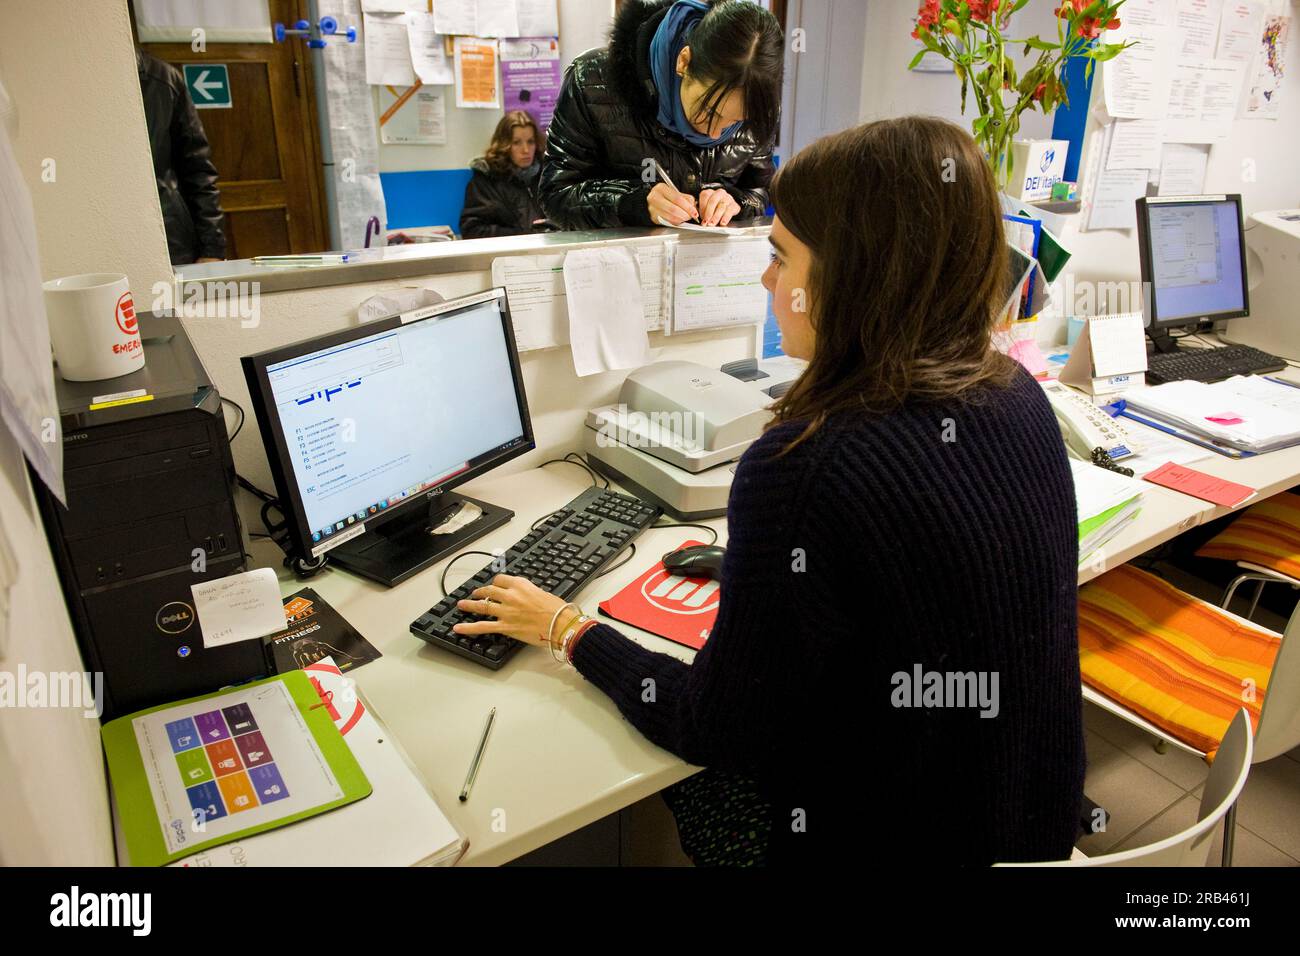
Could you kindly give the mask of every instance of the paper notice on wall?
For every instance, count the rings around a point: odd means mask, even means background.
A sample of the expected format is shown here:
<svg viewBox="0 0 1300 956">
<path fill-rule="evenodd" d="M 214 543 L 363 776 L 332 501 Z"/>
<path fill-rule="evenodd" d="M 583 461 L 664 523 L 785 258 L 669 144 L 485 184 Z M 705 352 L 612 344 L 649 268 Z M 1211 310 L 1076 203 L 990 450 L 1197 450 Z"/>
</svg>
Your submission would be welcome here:
<svg viewBox="0 0 1300 956">
<path fill-rule="evenodd" d="M 1159 165 L 1163 139 L 1164 125 L 1162 120 L 1116 120 L 1113 124 L 1113 131 L 1106 166 L 1108 170 L 1123 169 L 1151 169 Z"/>
<path fill-rule="evenodd" d="M 477 0 L 438 0 L 434 5 L 435 27 L 438 33 L 446 35 L 465 35 L 472 36 L 477 33 L 476 12 Z"/>
<path fill-rule="evenodd" d="M 405 14 L 398 13 L 380 14 L 364 14 L 364 41 L 366 65 L 366 83 L 373 85 L 411 86 L 414 82 L 415 76 L 411 59 Z"/>
<path fill-rule="evenodd" d="M 37 233 L 31 199 L 5 125 L 0 122 L 0 278 L 5 292 L 0 299 L 0 419 L 47 488 L 66 505 L 63 475 L 63 444 L 40 266 L 35 237 Z M 0 87 L 0 100 L 8 102 L 8 96 Z M 5 589 L 11 581 L 0 581 L 0 589 Z M 5 564 L 0 557 L 0 572 Z"/>
<path fill-rule="evenodd" d="M 405 91 L 392 87 L 381 87 L 379 97 L 381 116 L 381 142 L 390 145 L 443 145 L 447 143 L 445 97 L 443 92 L 425 87 L 411 88 Z"/>
<path fill-rule="evenodd" d="M 1167 143 L 1163 148 L 1159 174 L 1158 196 L 1199 195 L 1203 193 L 1210 146 L 1206 145 Z"/>
<path fill-rule="evenodd" d="M 321 60 L 324 64 L 332 165 L 340 239 L 340 249 L 361 249 L 365 242 L 366 226 L 370 217 L 377 217 L 382 227 L 387 221 L 386 208 L 379 176 L 378 157 L 379 137 L 371 88 L 366 82 L 366 57 L 362 43 L 349 44 L 343 37 L 330 38 Z M 356 23 L 362 20 L 358 0 L 318 0 L 320 15 L 334 17 L 341 23 Z M 381 227 L 378 242 L 383 245 L 385 233 Z"/>
<path fill-rule="evenodd" d="M 1249 63 L 1254 57 L 1259 45 L 1264 15 L 1264 4 L 1255 0 L 1226 0 L 1222 10 L 1215 58 Z"/>
<path fill-rule="evenodd" d="M 477 0 L 475 17 L 476 27 L 475 32 L 478 36 L 495 38 L 502 37 L 519 37 L 518 11 L 515 0 Z"/>
<path fill-rule="evenodd" d="M 497 75 L 497 41 L 472 37 L 456 36 L 454 43 L 455 82 L 457 97 L 456 105 L 460 108 L 474 108 L 497 109 L 501 107 L 500 88 Z"/>
<path fill-rule="evenodd" d="M 567 296 L 564 279 L 564 254 L 501 257 L 494 259 L 492 265 L 492 283 L 506 289 L 517 348 L 521 352 L 566 344 L 568 340 Z"/>
<path fill-rule="evenodd" d="M 415 73 L 425 85 L 450 85 L 454 83 L 454 71 L 452 63 L 446 52 L 445 37 L 435 31 L 435 15 L 425 12 L 413 12 L 406 15 L 410 55 Z"/>
<path fill-rule="evenodd" d="M 1110 229 L 1130 229 L 1136 226 L 1136 199 L 1145 195 L 1149 173 L 1148 169 L 1107 169 L 1104 161 L 1090 156 L 1086 186 L 1089 196 L 1087 203 L 1087 224 L 1083 231 Z M 1109 153 L 1115 123 L 1110 123 L 1100 134 L 1101 144 L 1098 148 L 1103 156 Z"/>
<path fill-rule="evenodd" d="M 637 246 L 634 250 L 641 282 L 643 307 L 647 330 L 663 330 L 668 324 L 667 316 L 671 313 L 671 290 L 666 281 L 669 273 L 670 249 L 676 246 L 671 243 L 658 243 L 651 245 Z"/>
<path fill-rule="evenodd" d="M 201 29 L 206 43 L 273 43 L 272 28 L 267 0 L 223 0 L 219 4 L 206 0 L 133 0 L 140 43 L 183 43 L 189 45 L 195 40 L 194 30 Z"/>
<path fill-rule="evenodd" d="M 524 37 L 557 37 L 559 33 L 559 25 L 556 0 L 516 0 L 518 15 L 518 35 Z"/>
<path fill-rule="evenodd" d="M 1242 115 L 1247 118 L 1277 119 L 1279 115 L 1279 101 L 1285 68 L 1291 18 L 1285 15 L 1268 14 L 1264 19 L 1258 50 L 1252 66 L 1250 83 Z"/>
<path fill-rule="evenodd" d="M 1179 33 L 1167 27 L 1131 24 L 1126 16 L 1122 30 L 1118 31 L 1112 42 L 1130 41 L 1136 44 L 1125 49 L 1121 55 L 1102 64 L 1105 109 L 1111 118 L 1158 119 L 1162 117 L 1169 97 L 1174 59 L 1179 47 Z"/>
<path fill-rule="evenodd" d="M 1223 0 L 1176 0 L 1174 15 L 1175 26 L 1182 34 L 1181 55 L 1208 58 L 1214 57 L 1219 28 Z"/>
<path fill-rule="evenodd" d="M 506 39 L 500 41 L 501 80 L 505 111 L 523 110 L 531 114 L 544 131 L 549 128 L 562 83 L 562 75 L 558 42 L 555 38 L 538 37 L 534 38 Z"/>
<path fill-rule="evenodd" d="M 634 368 L 649 363 L 650 353 L 645 318 L 641 307 L 642 293 L 636 258 L 627 246 L 605 246 L 571 251 L 565 257 L 564 280 L 567 297 L 570 341 L 576 375 L 583 376 L 611 370 Z"/>
<path fill-rule="evenodd" d="M 1166 116 L 1164 137 L 1166 142 L 1197 143 L 1213 143 L 1228 140 L 1240 97 L 1244 65 L 1235 61 L 1180 58 L 1175 67 Z"/>
<path fill-rule="evenodd" d="M 767 314 L 767 293 L 762 284 L 762 276 L 769 263 L 770 251 L 766 239 L 739 239 L 680 243 L 673 254 L 673 307 L 672 326 L 674 332 L 719 326 L 764 322 Z"/>
</svg>

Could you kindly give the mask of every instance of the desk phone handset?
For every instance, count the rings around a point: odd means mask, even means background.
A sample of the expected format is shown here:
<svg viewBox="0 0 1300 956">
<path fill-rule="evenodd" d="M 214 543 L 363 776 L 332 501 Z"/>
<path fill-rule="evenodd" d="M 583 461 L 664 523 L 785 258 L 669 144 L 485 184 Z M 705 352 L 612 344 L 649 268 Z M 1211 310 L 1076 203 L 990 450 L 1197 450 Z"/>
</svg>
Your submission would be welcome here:
<svg viewBox="0 0 1300 956">
<path fill-rule="evenodd" d="M 1141 445 L 1113 418 L 1082 394 L 1058 382 L 1048 382 L 1043 386 L 1053 407 L 1069 453 L 1075 457 L 1085 461 L 1092 460 L 1094 450 L 1101 447 L 1113 461 L 1141 453 Z"/>
</svg>

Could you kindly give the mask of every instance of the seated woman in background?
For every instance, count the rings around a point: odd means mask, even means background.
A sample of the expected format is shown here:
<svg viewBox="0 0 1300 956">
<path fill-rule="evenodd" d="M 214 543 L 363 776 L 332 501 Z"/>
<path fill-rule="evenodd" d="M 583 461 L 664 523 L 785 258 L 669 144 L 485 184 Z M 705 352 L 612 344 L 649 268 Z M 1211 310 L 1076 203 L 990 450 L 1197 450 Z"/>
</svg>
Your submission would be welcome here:
<svg viewBox="0 0 1300 956">
<path fill-rule="evenodd" d="M 730 495 L 718 619 L 692 665 L 642 646 L 522 578 L 501 574 L 459 606 L 494 620 L 456 624 L 458 634 L 501 633 L 558 650 L 651 741 L 690 762 L 733 782 L 700 784 L 691 807 L 674 798 L 680 832 L 702 820 L 727 847 L 710 846 L 709 858 L 820 866 L 866 861 L 918 861 L 930 866 L 1066 859 L 1078 834 L 1084 767 L 1076 608 L 1078 546 L 1074 486 L 1056 419 L 1039 383 L 990 343 L 1007 285 L 1008 260 L 997 190 L 984 157 L 968 133 L 941 119 L 910 117 L 874 122 L 821 139 L 785 164 L 771 184 L 773 260 L 764 275 L 787 353 L 810 364 L 775 406 L 773 422 L 737 463 Z M 747 780 L 763 799 L 760 821 Z"/>
<path fill-rule="evenodd" d="M 470 167 L 474 174 L 466 188 L 464 205 L 460 220 L 460 231 L 463 239 L 519 235 L 546 230 L 546 225 L 538 193 L 541 154 L 545 147 L 545 135 L 528 112 L 517 110 L 506 113 L 497 125 L 490 144 L 484 156 L 473 160 Z"/>
</svg>

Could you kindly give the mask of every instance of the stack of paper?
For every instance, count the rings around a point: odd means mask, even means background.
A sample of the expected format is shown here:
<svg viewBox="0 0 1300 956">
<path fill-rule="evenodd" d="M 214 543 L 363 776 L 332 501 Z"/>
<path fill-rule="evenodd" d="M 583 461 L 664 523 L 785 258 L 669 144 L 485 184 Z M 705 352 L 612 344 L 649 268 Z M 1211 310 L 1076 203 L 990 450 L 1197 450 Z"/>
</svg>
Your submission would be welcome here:
<svg viewBox="0 0 1300 956">
<path fill-rule="evenodd" d="M 1158 420 L 1243 451 L 1264 452 L 1300 443 L 1300 390 L 1257 376 L 1238 376 L 1211 384 L 1194 381 L 1176 381 L 1130 393 L 1126 398 L 1129 406 Z"/>
<path fill-rule="evenodd" d="M 1072 458 L 1070 462 L 1074 479 L 1076 493 L 1079 541 L 1079 562 L 1081 566 L 1133 521 L 1141 509 L 1143 487 L 1141 481 Z"/>
</svg>

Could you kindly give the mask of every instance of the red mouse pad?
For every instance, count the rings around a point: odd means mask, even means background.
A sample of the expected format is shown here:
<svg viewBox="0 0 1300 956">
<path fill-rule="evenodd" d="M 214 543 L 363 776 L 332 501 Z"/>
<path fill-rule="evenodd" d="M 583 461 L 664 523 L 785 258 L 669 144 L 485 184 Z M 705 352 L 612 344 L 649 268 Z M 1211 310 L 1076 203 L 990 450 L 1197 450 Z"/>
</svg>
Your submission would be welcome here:
<svg viewBox="0 0 1300 956">
<path fill-rule="evenodd" d="M 610 599 L 598 605 L 600 611 L 609 617 L 697 650 L 706 642 L 716 619 L 720 600 L 719 581 L 696 577 L 689 578 L 668 573 L 660 561 Z M 704 545 L 701 541 L 687 540 L 676 549 Z"/>
</svg>

